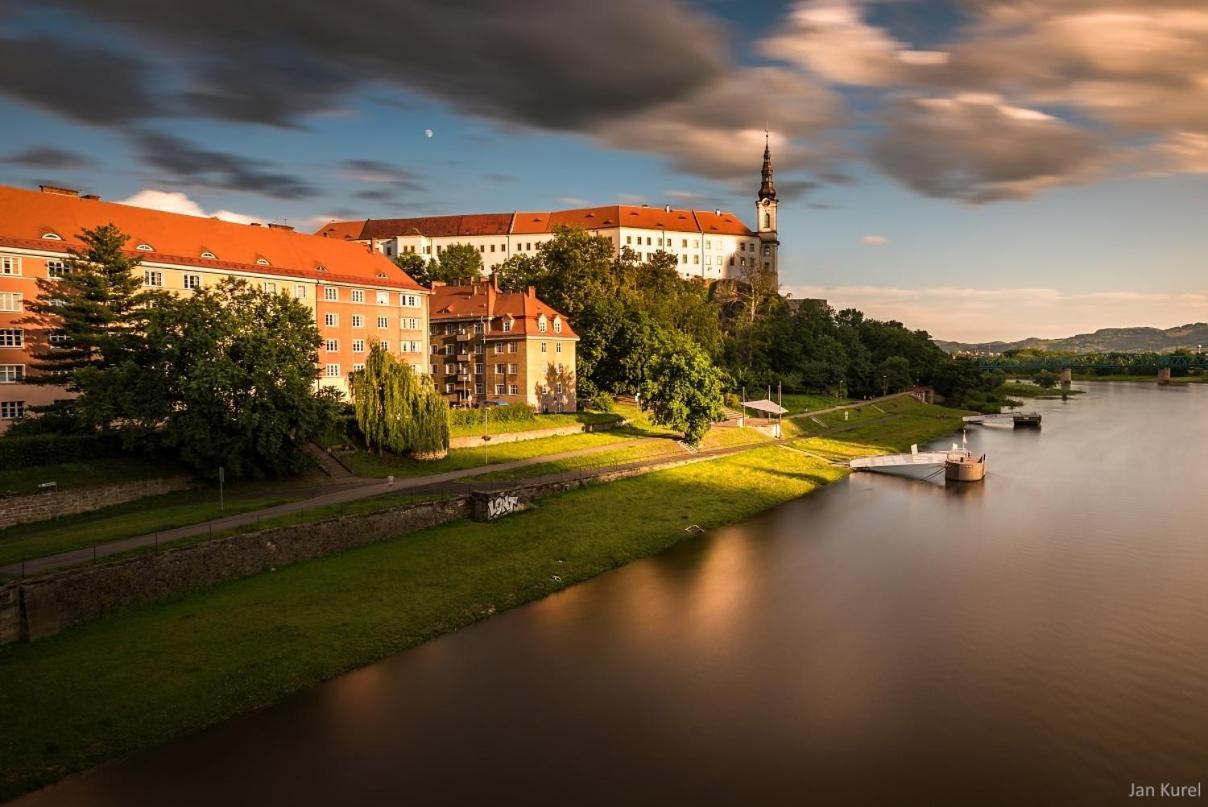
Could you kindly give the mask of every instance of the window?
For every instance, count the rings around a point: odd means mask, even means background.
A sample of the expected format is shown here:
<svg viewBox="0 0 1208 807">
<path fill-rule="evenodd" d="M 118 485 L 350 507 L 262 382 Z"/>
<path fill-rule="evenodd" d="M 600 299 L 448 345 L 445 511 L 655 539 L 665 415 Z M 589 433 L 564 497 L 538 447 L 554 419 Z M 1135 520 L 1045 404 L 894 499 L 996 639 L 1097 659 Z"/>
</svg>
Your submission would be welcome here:
<svg viewBox="0 0 1208 807">
<path fill-rule="evenodd" d="M 455 345 L 451 343 L 444 346 L 444 355 L 454 355 L 454 351 Z"/>
<path fill-rule="evenodd" d="M 712 256 L 710 255 L 706 255 L 705 258 L 705 263 L 708 267 L 712 265 Z"/>
<path fill-rule="evenodd" d="M 686 254 L 681 254 L 680 257 L 680 262 L 684 264 L 687 264 L 688 260 L 688 255 Z"/>
<path fill-rule="evenodd" d="M 20 293 L 0 293 L 0 311 L 5 312 L 19 312 L 23 310 L 23 295 Z"/>
<path fill-rule="evenodd" d="M 540 345 L 540 352 L 544 353 L 548 353 L 547 346 L 548 348 L 547 342 L 541 342 Z"/>
<path fill-rule="evenodd" d="M 14 420 L 23 418 L 25 413 L 25 401 L 4 401 L 0 403 L 0 419 L 9 420 Z"/>
<path fill-rule="evenodd" d="M 504 348 L 503 343 L 496 342 L 493 346 L 493 353 L 497 354 L 501 354 L 504 352 Z"/>
<path fill-rule="evenodd" d="M 453 363 L 446 363 L 444 366 L 444 373 L 447 375 L 452 375 L 456 373 L 457 369 L 457 365 Z"/>
<path fill-rule="evenodd" d="M 404 319 L 400 319 L 400 328 L 405 328 L 411 330 L 419 330 L 419 322 L 417 318 L 408 318 Z"/>
<path fill-rule="evenodd" d="M 339 288 L 332 286 L 324 286 L 324 300 L 329 301 L 339 301 Z"/>
<path fill-rule="evenodd" d="M 325 364 L 325 376 L 329 378 L 338 378 L 341 374 L 339 364 Z"/>
<path fill-rule="evenodd" d="M 57 233 L 51 232 L 47 232 L 42 234 L 41 238 L 49 240 L 61 241 L 63 239 Z"/>
<path fill-rule="evenodd" d="M 203 251 L 200 256 L 202 259 L 216 260 L 216 256 L 213 252 L 209 251 Z"/>
<path fill-rule="evenodd" d="M 326 313 L 324 316 L 324 322 L 325 326 L 334 327 L 338 325 L 338 315 L 334 313 Z"/>
<path fill-rule="evenodd" d="M 324 345 L 325 349 L 329 352 L 338 352 L 339 348 L 337 339 L 326 339 Z"/>
<path fill-rule="evenodd" d="M 353 340 L 352 345 L 352 351 L 355 353 L 364 353 L 365 349 L 364 340 Z"/>
<path fill-rule="evenodd" d="M 67 270 L 63 261 L 53 260 L 48 260 L 46 263 L 48 277 L 55 278 L 61 278 L 67 275 Z"/>
<path fill-rule="evenodd" d="M 261 285 L 264 292 L 271 294 L 275 294 L 277 290 L 276 283 L 271 281 L 263 281 Z"/>
<path fill-rule="evenodd" d="M 698 254 L 694 254 L 693 257 L 693 263 L 695 264 L 699 264 L 700 262 L 700 255 Z"/>
<path fill-rule="evenodd" d="M 418 297 L 417 295 L 409 294 L 399 294 L 399 305 L 405 307 L 419 307 Z"/>
<path fill-rule="evenodd" d="M 306 299 L 306 286 L 301 284 L 295 284 L 294 289 L 294 299 Z"/>
<path fill-rule="evenodd" d="M 517 353 L 517 342 L 508 342 L 507 345 L 507 352 L 512 353 Z"/>
<path fill-rule="evenodd" d="M 389 327 L 389 318 L 385 316 L 378 316 L 377 319 L 377 327 L 380 329 L 384 329 Z"/>
<path fill-rule="evenodd" d="M 513 324 L 513 322 L 510 318 L 506 318 L 502 320 L 502 332 L 511 332 Z"/>
<path fill-rule="evenodd" d="M 514 375 L 518 373 L 518 364 L 508 364 L 508 373 Z"/>
<path fill-rule="evenodd" d="M 496 395 L 503 395 L 506 388 L 504 384 L 494 384 L 494 390 Z"/>
<path fill-rule="evenodd" d="M 0 275 L 21 275 L 21 263 L 20 258 L 13 256 L 2 256 L 0 259 Z"/>
<path fill-rule="evenodd" d="M 771 218 L 770 213 L 764 213 L 764 229 L 771 229 Z"/>
<path fill-rule="evenodd" d="M 764 245 L 763 250 L 763 255 L 766 256 L 770 256 L 770 245 Z"/>
<path fill-rule="evenodd" d="M 473 353 L 481 355 L 484 351 L 484 347 L 481 342 L 477 342 L 474 344 L 474 348 Z"/>
<path fill-rule="evenodd" d="M 555 348 L 556 353 L 561 353 L 562 351 L 562 343 L 558 342 L 560 343 L 556 343 Z"/>
<path fill-rule="evenodd" d="M 358 363 L 353 365 L 353 372 L 363 371 L 366 366 L 362 363 Z"/>
<path fill-rule="evenodd" d="M 686 249 L 688 246 L 688 240 L 686 239 L 682 239 L 682 248 Z"/>
<path fill-rule="evenodd" d="M 148 252 L 154 251 L 153 246 L 144 242 L 140 243 L 136 246 L 136 250 Z"/>
<path fill-rule="evenodd" d="M 144 286 L 163 287 L 163 277 L 162 272 L 153 270 L 144 270 Z"/>
<path fill-rule="evenodd" d="M 480 396 L 484 394 L 485 385 L 480 382 L 475 384 L 475 390 L 476 394 Z"/>
<path fill-rule="evenodd" d="M 474 333 L 480 335 L 484 332 L 484 327 L 482 322 L 474 322 Z"/>
<path fill-rule="evenodd" d="M 357 315 L 353 314 L 351 318 L 351 323 L 352 327 L 357 328 L 363 327 L 363 318 L 361 315 Z"/>
<path fill-rule="evenodd" d="M 353 289 L 351 292 L 351 296 L 352 302 L 357 303 L 364 303 L 364 291 L 360 289 Z"/>
<path fill-rule="evenodd" d="M 19 348 L 24 346 L 23 337 L 23 329 L 0 329 L 0 347 L 15 347 Z"/>
<path fill-rule="evenodd" d="M 481 362 L 479 362 L 474 365 L 475 369 L 474 371 L 476 375 L 485 375 L 485 365 Z"/>
<path fill-rule="evenodd" d="M 400 341 L 400 352 L 407 353 L 416 353 L 420 352 L 420 343 L 417 341 L 409 340 Z"/>
<path fill-rule="evenodd" d="M 60 346 L 66 344 L 68 341 L 68 337 L 66 333 L 61 331 L 53 331 L 49 333 L 48 338 L 49 343 L 54 346 Z"/>
<path fill-rule="evenodd" d="M 564 388 L 562 382 L 556 382 L 555 389 L 556 393 L 560 395 L 563 394 Z"/>
<path fill-rule="evenodd" d="M 270 262 L 266 258 L 260 257 L 255 260 L 258 265 L 270 265 Z"/>
<path fill-rule="evenodd" d="M 431 374 L 435 376 L 438 372 L 438 366 L 437 364 L 433 364 L 429 367 L 431 367 Z"/>
<path fill-rule="evenodd" d="M 538 331 L 544 333 L 547 329 L 547 321 L 545 317 L 541 316 L 538 321 Z"/>
<path fill-rule="evenodd" d="M 554 328 L 554 333 L 562 333 L 562 320 L 559 318 L 555 318 L 553 322 Z"/>
<path fill-rule="evenodd" d="M 496 363 L 494 366 L 494 371 L 497 375 L 501 375 L 505 374 L 506 370 L 506 365 L 501 363 Z"/>
<path fill-rule="evenodd" d="M 186 289 L 200 289 L 202 285 L 201 280 L 201 276 L 197 274 L 185 274 L 183 277 L 183 287 Z"/>
<path fill-rule="evenodd" d="M 519 388 L 517 384 L 511 384 L 509 388 L 509 395 L 515 396 L 519 394 Z"/>
<path fill-rule="evenodd" d="M 21 382 L 24 378 L 24 365 L 0 365 L 0 383 L 16 383 Z"/>
<path fill-rule="evenodd" d="M 376 294 L 376 304 L 381 305 L 389 305 L 389 293 L 384 291 L 377 291 Z"/>
</svg>

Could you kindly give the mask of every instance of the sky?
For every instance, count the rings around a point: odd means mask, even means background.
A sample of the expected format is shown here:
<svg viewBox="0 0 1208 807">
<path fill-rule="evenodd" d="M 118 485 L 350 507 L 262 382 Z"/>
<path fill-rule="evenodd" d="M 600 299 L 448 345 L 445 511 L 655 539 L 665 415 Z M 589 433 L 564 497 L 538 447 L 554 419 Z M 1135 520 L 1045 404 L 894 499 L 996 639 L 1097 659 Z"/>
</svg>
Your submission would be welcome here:
<svg viewBox="0 0 1208 807">
<path fill-rule="evenodd" d="M 277 221 L 311 231 L 330 219 L 549 209 L 618 202 L 731 209 L 751 223 L 766 127 L 776 164 L 783 290 L 963 341 L 1065 336 L 1102 327 L 1169 326 L 1208 319 L 1208 5 L 1202 0 L 496 0 L 205 0 L 0 0 L 0 184 L 64 184 L 117 201 L 242 221 Z"/>
</svg>

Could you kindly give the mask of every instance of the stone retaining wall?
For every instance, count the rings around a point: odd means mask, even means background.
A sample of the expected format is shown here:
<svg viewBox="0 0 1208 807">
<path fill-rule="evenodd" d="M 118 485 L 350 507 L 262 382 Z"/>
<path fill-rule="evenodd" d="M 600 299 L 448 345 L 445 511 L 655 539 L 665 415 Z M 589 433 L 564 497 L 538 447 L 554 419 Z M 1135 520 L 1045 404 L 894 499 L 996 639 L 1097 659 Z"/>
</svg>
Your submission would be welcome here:
<svg viewBox="0 0 1208 807">
<path fill-rule="evenodd" d="M 612 430 L 626 424 L 625 419 L 616 421 L 590 424 L 575 424 L 561 427 L 524 431 L 493 434 L 488 444 L 492 445 L 550 437 L 571 435 L 580 433 Z M 462 436 L 450 439 L 450 449 L 482 447 L 483 441 L 480 435 Z"/>
<path fill-rule="evenodd" d="M 50 636 L 75 623 L 91 619 L 114 609 L 157 601 L 190 590 L 202 588 L 282 566 L 387 539 L 469 516 L 467 496 L 445 501 L 400 507 L 378 512 L 265 530 L 87 567 L 72 569 L 14 583 L 0 590 L 0 643 L 22 639 L 32 640 Z M 4 599 L 11 591 L 15 592 L 13 609 L 20 612 L 20 630 L 3 633 L 7 613 Z"/>
<path fill-rule="evenodd" d="M 193 482 L 188 476 L 173 476 L 99 486 L 0 498 L 0 528 L 85 512 L 146 497 L 185 490 L 192 488 Z"/>
</svg>

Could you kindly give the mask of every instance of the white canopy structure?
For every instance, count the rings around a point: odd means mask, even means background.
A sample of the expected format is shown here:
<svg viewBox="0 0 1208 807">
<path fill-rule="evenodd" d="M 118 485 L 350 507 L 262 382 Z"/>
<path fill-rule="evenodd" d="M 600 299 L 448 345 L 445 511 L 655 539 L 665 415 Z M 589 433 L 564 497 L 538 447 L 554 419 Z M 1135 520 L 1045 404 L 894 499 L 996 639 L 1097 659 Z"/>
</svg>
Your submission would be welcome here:
<svg viewBox="0 0 1208 807">
<path fill-rule="evenodd" d="M 771 400 L 765 399 L 749 401 L 742 402 L 743 408 L 749 408 L 772 415 L 781 415 L 785 414 L 789 411 Z"/>
</svg>

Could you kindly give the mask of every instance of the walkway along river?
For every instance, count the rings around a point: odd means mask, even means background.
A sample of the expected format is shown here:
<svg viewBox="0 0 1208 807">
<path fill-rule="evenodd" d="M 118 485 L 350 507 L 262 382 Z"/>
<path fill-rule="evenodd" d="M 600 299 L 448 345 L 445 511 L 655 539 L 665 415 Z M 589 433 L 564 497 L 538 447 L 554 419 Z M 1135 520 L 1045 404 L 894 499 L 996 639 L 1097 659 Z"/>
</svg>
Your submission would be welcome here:
<svg viewBox="0 0 1208 807">
<path fill-rule="evenodd" d="M 873 474 L 856 475 L 831 488 L 317 687 L 286 702 L 27 796 L 21 805 L 720 804 L 1108 805 L 1125 803 L 1134 786 L 1208 781 L 1208 388 L 1102 384 L 1071 402 L 1039 401 L 1043 430 L 970 429 L 970 449 L 989 454 L 989 476 L 983 484 L 954 486 Z"/>
</svg>

